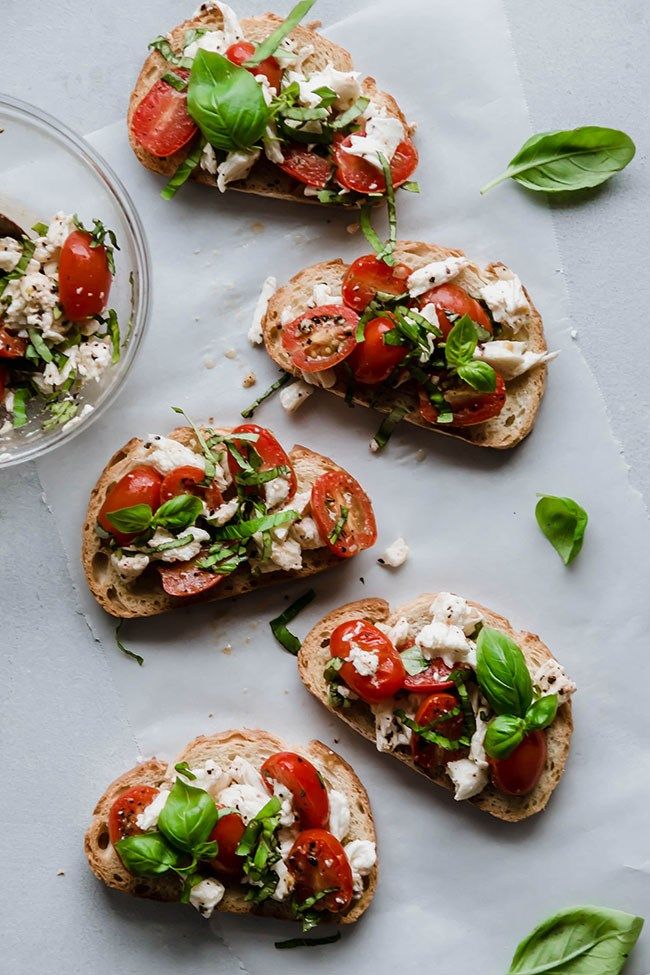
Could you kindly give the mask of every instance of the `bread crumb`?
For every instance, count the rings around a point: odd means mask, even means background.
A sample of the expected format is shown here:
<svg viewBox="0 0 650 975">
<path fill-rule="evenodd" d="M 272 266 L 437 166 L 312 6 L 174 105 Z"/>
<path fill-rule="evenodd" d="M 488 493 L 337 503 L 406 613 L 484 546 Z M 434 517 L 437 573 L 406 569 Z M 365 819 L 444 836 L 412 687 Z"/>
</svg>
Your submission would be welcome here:
<svg viewBox="0 0 650 975">
<path fill-rule="evenodd" d="M 65 870 L 61 869 L 57 871 L 57 876 L 65 876 Z"/>
<path fill-rule="evenodd" d="M 225 357 L 231 360 L 233 360 L 236 358 L 237 354 L 236 350 L 233 348 L 229 348 L 231 349 L 228 349 L 223 353 Z"/>
<path fill-rule="evenodd" d="M 322 21 L 317 19 L 309 22 L 305 25 L 308 29 L 317 30 L 322 27 Z"/>
<path fill-rule="evenodd" d="M 420 463 L 425 460 L 426 454 L 426 453 L 424 449 L 419 449 L 416 454 L 415 457 L 416 462 Z"/>
<path fill-rule="evenodd" d="M 245 388 L 249 388 L 256 384 L 256 376 L 254 372 L 250 371 L 244 377 L 242 381 L 242 386 Z"/>
<path fill-rule="evenodd" d="M 578 332 L 576 328 L 572 329 L 571 328 L 570 335 L 571 339 L 576 340 L 578 336 Z"/>
<path fill-rule="evenodd" d="M 254 233 L 262 233 L 265 229 L 265 224 L 260 221 L 254 221 L 250 226 L 251 231 Z"/>
<path fill-rule="evenodd" d="M 359 222 L 354 222 L 346 225 L 346 230 L 348 234 L 353 235 L 359 231 L 360 227 Z"/>
<path fill-rule="evenodd" d="M 222 649 L 222 652 L 227 655 L 231 654 L 233 649 L 231 644 L 227 643 Z"/>
<path fill-rule="evenodd" d="M 216 366 L 216 361 L 212 355 L 205 355 L 203 358 L 203 364 L 206 369 L 212 369 Z"/>
</svg>

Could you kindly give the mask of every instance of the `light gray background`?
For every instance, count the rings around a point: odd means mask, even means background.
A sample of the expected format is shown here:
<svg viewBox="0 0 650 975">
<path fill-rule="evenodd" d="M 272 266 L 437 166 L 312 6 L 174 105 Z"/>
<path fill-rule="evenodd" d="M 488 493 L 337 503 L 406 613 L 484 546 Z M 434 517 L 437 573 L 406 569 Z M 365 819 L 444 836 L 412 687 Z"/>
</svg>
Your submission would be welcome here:
<svg viewBox="0 0 650 975">
<path fill-rule="evenodd" d="M 119 969 L 125 975 L 148 972 L 148 944 L 151 939 L 168 946 L 168 971 L 236 971 L 236 965 L 183 909 L 166 909 L 164 920 L 156 905 L 112 898 L 110 910 L 101 910 L 106 894 L 80 866 L 79 831 L 101 784 L 132 762 L 133 743 L 99 650 L 92 654 L 92 637 L 80 615 L 52 518 L 42 502 L 35 473 L 27 468 L 1 476 L 0 585 L 3 613 L 2 719 L 4 751 L 4 799 L 1 860 L 10 906 L 3 911 L 3 962 L 11 973 L 61 973 L 75 967 L 95 974 Z M 505 0 L 534 131 L 594 122 L 624 128 L 637 140 L 638 156 L 623 180 L 614 180 L 588 201 L 555 207 L 555 220 L 579 343 L 605 395 L 614 431 L 630 464 L 632 482 L 649 498 L 650 456 L 646 434 L 650 401 L 645 352 L 650 285 L 647 274 L 650 232 L 648 217 L 650 197 L 646 154 L 650 125 L 647 109 L 649 13 L 644 0 L 545 0 Z M 39 105 L 83 133 L 99 128 L 124 114 L 125 92 L 150 38 L 185 15 L 189 6 L 179 0 L 146 0 L 111 2 L 2 0 L 3 52 L 0 64 L 0 89 Z M 326 22 L 335 19 L 343 5 L 322 0 L 317 13 Z M 245 4 L 246 9 L 266 9 L 268 4 Z"/>
</svg>

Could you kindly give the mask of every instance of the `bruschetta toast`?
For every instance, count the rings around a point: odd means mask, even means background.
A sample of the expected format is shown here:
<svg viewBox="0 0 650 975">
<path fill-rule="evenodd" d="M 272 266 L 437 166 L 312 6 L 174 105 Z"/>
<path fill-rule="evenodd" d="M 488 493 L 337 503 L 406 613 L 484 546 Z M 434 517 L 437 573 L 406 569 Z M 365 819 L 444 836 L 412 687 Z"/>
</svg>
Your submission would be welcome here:
<svg viewBox="0 0 650 975">
<path fill-rule="evenodd" d="M 202 3 L 193 16 L 165 35 L 155 39 L 131 95 L 128 117 L 129 137 L 133 150 L 144 167 L 169 177 L 168 197 L 190 176 L 223 192 L 226 188 L 286 200 L 351 206 L 381 200 L 387 186 L 378 152 L 388 161 L 395 189 L 409 180 L 418 163 L 417 153 L 411 139 L 412 129 L 392 96 L 378 89 L 373 78 L 361 78 L 348 51 L 319 34 L 315 27 L 297 24 L 312 4 L 299 4 L 286 20 L 272 13 L 240 20 L 227 4 L 213 1 Z M 254 59 L 264 46 L 270 51 L 259 62 Z M 268 41 L 273 34 L 278 44 Z"/>
<path fill-rule="evenodd" d="M 392 266 L 370 254 L 348 265 L 340 259 L 321 263 L 301 271 L 271 295 L 261 323 L 261 336 L 269 355 L 285 371 L 310 384 L 321 386 L 343 398 L 391 415 L 391 423 L 403 419 L 418 426 L 487 447 L 506 449 L 520 443 L 533 428 L 545 388 L 548 354 L 541 317 L 518 277 L 500 262 L 481 268 L 460 251 L 420 242 L 400 241 L 394 246 Z"/>
<path fill-rule="evenodd" d="M 108 787 L 97 803 L 83 846 L 92 872 L 109 887 L 132 895 L 156 900 L 189 902 L 206 918 L 215 910 L 237 914 L 259 914 L 300 921 L 305 931 L 324 920 L 349 924 L 358 920 L 373 900 L 377 879 L 375 827 L 367 793 L 353 769 L 339 756 L 317 740 L 292 752 L 281 740 L 263 730 L 244 730 L 199 737 L 190 742 L 174 764 L 151 758 L 122 775 Z"/>
<path fill-rule="evenodd" d="M 479 604 L 450 593 L 425 594 L 393 611 L 385 600 L 372 598 L 350 603 L 328 614 L 308 634 L 299 653 L 299 674 L 308 690 L 358 733 L 438 785 L 455 792 L 456 800 L 466 799 L 497 818 L 514 823 L 543 810 L 563 774 L 569 751 L 573 724 L 570 698 L 576 687 L 540 639 L 533 634 L 515 631 L 507 620 Z"/>
<path fill-rule="evenodd" d="M 166 437 L 152 435 L 145 440 L 134 438 L 113 455 L 93 488 L 83 529 L 82 560 L 88 584 L 99 605 L 120 619 L 154 616 L 197 600 L 221 600 L 281 581 L 312 576 L 375 544 L 376 528 L 371 502 L 357 481 L 329 458 L 298 445 L 287 454 L 270 431 L 251 423 L 233 429 L 181 427 Z"/>
</svg>

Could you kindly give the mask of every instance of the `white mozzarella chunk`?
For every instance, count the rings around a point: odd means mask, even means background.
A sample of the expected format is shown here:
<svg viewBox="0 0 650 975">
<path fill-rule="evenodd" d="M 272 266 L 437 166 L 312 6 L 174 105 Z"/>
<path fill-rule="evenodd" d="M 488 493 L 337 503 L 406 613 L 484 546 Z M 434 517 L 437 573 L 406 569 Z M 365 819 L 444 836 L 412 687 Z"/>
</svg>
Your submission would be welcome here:
<svg viewBox="0 0 650 975">
<path fill-rule="evenodd" d="M 468 636 L 472 634 L 483 618 L 481 613 L 476 608 L 469 605 L 465 599 L 454 594 L 446 592 L 442 592 L 437 594 L 429 609 L 432 621 L 457 626 Z"/>
<path fill-rule="evenodd" d="M 322 388 L 329 389 L 336 385 L 337 379 L 336 373 L 334 369 L 328 369 L 320 371 L 308 373 L 302 373 L 303 380 L 308 384 Z"/>
<path fill-rule="evenodd" d="M 215 150 L 210 143 L 206 143 L 201 154 L 200 161 L 200 168 L 209 174 L 214 176 L 217 173 L 218 161 Z"/>
<path fill-rule="evenodd" d="M 416 636 L 415 641 L 426 657 L 441 656 L 447 666 L 452 667 L 458 662 L 465 662 L 475 666 L 476 655 L 474 646 L 469 642 L 462 629 L 458 626 L 434 621 L 424 626 Z"/>
<path fill-rule="evenodd" d="M 480 293 L 496 321 L 509 328 L 514 333 L 518 332 L 529 321 L 531 309 L 520 279 L 510 269 L 504 268 L 496 271 L 498 276 L 497 280 L 483 286 Z"/>
<path fill-rule="evenodd" d="M 293 825 L 296 818 L 296 814 L 293 807 L 293 794 L 285 785 L 271 778 L 268 781 L 273 789 L 273 795 L 277 797 L 281 803 L 279 823 L 284 827 L 289 827 Z"/>
<path fill-rule="evenodd" d="M 217 187 L 223 193 L 229 183 L 246 178 L 259 157 L 260 153 L 259 149 L 251 150 L 237 150 L 230 152 L 222 162 L 217 166 Z"/>
<path fill-rule="evenodd" d="M 10 237 L 0 238 L 0 271 L 7 272 L 12 272 L 20 260 L 22 253 L 22 246 L 20 242 Z"/>
<path fill-rule="evenodd" d="M 232 8 L 219 0 L 207 0 L 196 11 L 195 16 L 202 12 L 209 10 L 217 10 L 222 14 L 223 24 L 221 29 L 207 32 L 186 47 L 183 52 L 184 57 L 193 60 L 199 49 L 222 54 L 233 44 L 244 36 L 237 16 Z"/>
<path fill-rule="evenodd" d="M 360 73 L 355 71 L 340 71 L 328 64 L 324 69 L 313 74 L 307 78 L 297 71 L 288 71 L 285 76 L 287 86 L 297 81 L 299 87 L 299 100 L 305 107 L 315 107 L 321 102 L 321 96 L 316 92 L 321 88 L 328 88 L 336 93 L 336 98 L 332 106 L 339 111 L 344 111 L 351 107 L 361 94 Z"/>
<path fill-rule="evenodd" d="M 559 351 L 551 352 L 534 352 L 527 349 L 526 343 L 506 340 L 495 340 L 476 347 L 474 354 L 475 359 L 486 362 L 506 379 L 512 379 L 525 373 L 540 364 L 551 361 L 559 355 Z"/>
<path fill-rule="evenodd" d="M 155 468 L 163 475 L 167 474 L 177 467 L 188 466 L 199 468 L 205 471 L 205 460 L 202 455 L 173 439 L 153 434 L 148 436 L 146 440 L 134 454 L 134 466 L 144 461 Z"/>
<path fill-rule="evenodd" d="M 354 840 L 344 846 L 345 852 L 351 867 L 353 880 L 353 891 L 355 896 L 358 897 L 363 893 L 363 878 L 370 873 L 376 862 L 376 846 L 374 842 L 367 840 Z"/>
<path fill-rule="evenodd" d="M 388 115 L 377 115 L 370 118 L 366 124 L 365 134 L 352 134 L 349 138 L 349 146 L 343 146 L 343 151 L 349 155 L 362 158 L 382 172 L 381 155 L 389 162 L 392 160 L 398 146 L 405 139 L 405 130 L 400 120 L 394 116 Z"/>
<path fill-rule="evenodd" d="M 161 789 L 149 805 L 145 807 L 143 811 L 136 816 L 136 824 L 141 830 L 146 831 L 153 829 L 157 825 L 159 816 L 170 794 L 170 789 Z"/>
<path fill-rule="evenodd" d="M 196 908 L 203 917 L 209 918 L 222 899 L 225 893 L 225 886 L 219 881 L 213 878 L 208 878 L 201 881 L 191 888 L 189 899 L 191 905 Z"/>
<path fill-rule="evenodd" d="M 298 541 L 303 550 L 314 550 L 323 547 L 325 543 L 321 536 L 317 525 L 313 518 L 309 517 L 305 517 L 293 524 L 290 529 L 290 535 Z"/>
<path fill-rule="evenodd" d="M 455 790 L 454 798 L 458 801 L 468 799 L 480 793 L 485 787 L 488 781 L 489 775 L 488 768 L 484 768 L 467 758 L 463 758 L 447 763 L 446 770 Z"/>
<path fill-rule="evenodd" d="M 349 801 L 346 795 L 338 790 L 332 789 L 328 793 L 329 803 L 329 830 L 339 841 L 343 841 L 349 832 L 351 817 Z"/>
<path fill-rule="evenodd" d="M 177 773 L 176 777 L 180 778 L 189 785 L 193 787 L 210 793 L 214 791 L 217 792 L 228 784 L 228 776 L 216 762 L 212 759 L 208 759 L 199 765 L 190 768 L 190 772 L 193 778 L 187 776 L 182 773 Z"/>
<path fill-rule="evenodd" d="M 404 539 L 400 537 L 393 542 L 377 560 L 380 565 L 395 567 L 399 567 L 404 564 L 409 554 L 409 548 Z"/>
<path fill-rule="evenodd" d="M 164 528 L 157 528 L 148 543 L 148 547 L 152 549 L 151 557 L 166 563 L 181 562 L 189 561 L 194 558 L 200 553 L 202 545 L 210 541 L 210 536 L 208 532 L 202 529 L 192 526 L 179 533 L 178 538 L 188 537 L 188 541 L 184 545 L 160 551 L 155 551 L 158 547 L 173 541 L 177 538 Z"/>
<path fill-rule="evenodd" d="M 556 693 L 560 704 L 566 703 L 577 689 L 577 685 L 570 679 L 563 666 L 551 657 L 541 665 L 533 676 L 533 683 L 543 697 Z"/>
<path fill-rule="evenodd" d="M 219 792 L 218 799 L 219 803 L 226 807 L 235 809 L 241 816 L 246 826 L 270 799 L 269 795 L 252 785 L 244 783 L 234 783 Z"/>
<path fill-rule="evenodd" d="M 396 648 L 398 648 L 407 641 L 410 631 L 410 623 L 406 617 L 401 617 L 393 626 L 379 622 L 374 625 L 382 631 Z"/>
<path fill-rule="evenodd" d="M 122 553 L 113 552 L 110 559 L 111 564 L 121 578 L 125 582 L 131 582 L 140 576 L 145 570 L 150 563 L 150 559 L 146 554 L 140 553 L 130 555 Z"/>
<path fill-rule="evenodd" d="M 207 514 L 206 519 L 210 525 L 214 525 L 220 527 L 228 523 L 234 517 L 238 510 L 239 504 L 236 496 L 230 500 L 221 504 L 218 508 Z"/>
<path fill-rule="evenodd" d="M 279 398 L 283 409 L 289 413 L 295 413 L 313 392 L 313 386 L 309 385 L 302 380 L 297 381 L 285 387 L 280 391 Z"/>
<path fill-rule="evenodd" d="M 276 278 L 272 276 L 268 276 L 264 281 L 254 309 L 252 321 L 248 334 L 249 341 L 254 345 L 258 345 L 263 343 L 262 323 L 268 307 L 268 303 L 277 288 L 277 282 Z"/>
<path fill-rule="evenodd" d="M 307 306 L 311 308 L 327 305 L 343 305 L 343 299 L 341 294 L 336 292 L 331 291 L 330 286 L 327 282 L 318 282 L 313 286 L 311 298 L 307 302 Z"/>
<path fill-rule="evenodd" d="M 264 490 L 265 498 L 268 508 L 272 509 L 281 504 L 287 499 L 290 491 L 290 482 L 286 477 L 278 476 L 264 484 Z"/>
<path fill-rule="evenodd" d="M 379 664 L 379 659 L 376 653 L 372 651 L 366 651 L 354 643 L 350 643 L 350 649 L 346 661 L 352 664 L 355 671 L 362 676 L 373 676 L 377 671 Z"/>
<path fill-rule="evenodd" d="M 407 285 L 409 293 L 412 297 L 418 297 L 431 289 L 456 278 L 461 271 L 469 265 L 469 260 L 463 256 L 451 256 L 442 260 L 434 261 L 412 272 L 407 279 Z"/>
<path fill-rule="evenodd" d="M 394 713 L 396 708 L 401 707 L 411 718 L 415 712 L 408 702 L 400 700 L 399 704 L 393 699 L 387 699 L 371 706 L 375 719 L 375 738 L 377 750 L 383 752 L 392 752 L 399 746 L 407 746 L 411 743 L 412 732 Z"/>
</svg>

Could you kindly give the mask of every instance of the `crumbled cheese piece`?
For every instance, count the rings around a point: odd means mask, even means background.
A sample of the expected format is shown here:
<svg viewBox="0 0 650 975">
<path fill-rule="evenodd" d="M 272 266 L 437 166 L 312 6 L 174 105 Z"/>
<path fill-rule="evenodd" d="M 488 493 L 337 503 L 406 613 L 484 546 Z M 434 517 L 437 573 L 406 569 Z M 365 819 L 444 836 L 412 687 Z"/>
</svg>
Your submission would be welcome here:
<svg viewBox="0 0 650 975">
<path fill-rule="evenodd" d="M 211 175 L 216 175 L 218 164 L 217 156 L 213 147 L 210 143 L 206 143 L 201 154 L 200 161 L 200 168 Z"/>
<path fill-rule="evenodd" d="M 190 774 L 195 777 L 188 776 L 181 772 L 175 773 L 176 777 L 185 781 L 194 788 L 201 789 L 209 793 L 213 791 L 218 791 L 223 788 L 228 784 L 228 776 L 216 762 L 212 759 L 208 759 L 200 765 L 195 767 L 190 767 Z"/>
<path fill-rule="evenodd" d="M 330 285 L 326 282 L 318 282 L 313 286 L 311 298 L 307 302 L 307 306 L 311 308 L 329 305 L 343 305 L 342 294 L 330 291 Z"/>
<path fill-rule="evenodd" d="M 424 651 L 435 651 L 435 656 L 441 656 L 447 666 L 452 667 L 457 662 L 466 662 L 475 665 L 475 648 L 469 641 L 460 627 L 433 621 L 422 628 L 415 638 L 416 644 Z M 430 657 L 431 653 L 424 654 Z"/>
<path fill-rule="evenodd" d="M 494 319 L 501 324 L 510 328 L 514 334 L 529 321 L 531 310 L 520 279 L 506 267 L 495 272 L 498 276 L 497 280 L 482 287 L 480 294 L 490 310 Z"/>
<path fill-rule="evenodd" d="M 176 536 L 163 528 L 158 527 L 148 543 L 148 547 L 152 549 L 151 557 L 167 563 L 189 561 L 198 555 L 203 544 L 210 541 L 210 534 L 205 530 L 193 526 L 185 529 Z M 157 547 L 186 536 L 190 537 L 189 541 L 181 546 L 160 551 L 155 551 Z"/>
<path fill-rule="evenodd" d="M 260 153 L 259 149 L 252 150 L 236 150 L 228 153 L 225 159 L 217 166 L 217 187 L 221 192 L 225 192 L 228 183 L 246 178 L 259 157 Z"/>
<path fill-rule="evenodd" d="M 373 676 L 377 671 L 379 664 L 379 659 L 376 653 L 372 651 L 367 651 L 355 644 L 351 642 L 348 656 L 344 659 L 352 664 L 355 671 L 362 676 Z"/>
<path fill-rule="evenodd" d="M 325 543 L 321 536 L 317 525 L 313 518 L 309 517 L 305 517 L 291 525 L 290 530 L 290 535 L 298 541 L 303 550 L 314 550 L 323 547 Z"/>
<path fill-rule="evenodd" d="M 279 397 L 281 405 L 288 413 L 295 413 L 299 408 L 309 397 L 313 392 L 313 387 L 309 385 L 302 380 L 297 381 L 283 388 L 280 392 Z"/>
<path fill-rule="evenodd" d="M 207 513 L 206 520 L 212 525 L 220 527 L 228 523 L 234 517 L 238 510 L 239 504 L 236 496 L 230 500 L 221 504 L 215 511 Z"/>
<path fill-rule="evenodd" d="M 253 371 L 249 371 L 243 378 L 242 383 L 243 388 L 249 388 L 256 384 L 257 379 L 255 374 Z"/>
<path fill-rule="evenodd" d="M 466 757 L 447 763 L 446 771 L 454 786 L 455 792 L 454 797 L 456 801 L 461 801 L 472 797 L 480 793 L 485 787 L 488 781 L 489 773 L 487 768 L 483 768 Z"/>
<path fill-rule="evenodd" d="M 329 88 L 337 94 L 332 106 L 338 111 L 344 111 L 351 107 L 361 95 L 360 73 L 355 71 L 346 72 L 337 70 L 331 65 L 327 65 L 324 69 L 313 74 L 307 78 L 298 71 L 288 71 L 285 75 L 285 81 L 286 87 L 296 81 L 299 87 L 299 99 L 302 105 L 309 107 L 315 107 L 321 102 L 321 96 L 316 92 L 321 88 Z"/>
<path fill-rule="evenodd" d="M 279 822 L 281 826 L 286 827 L 292 826 L 296 818 L 296 814 L 293 807 L 293 793 L 283 784 L 271 778 L 267 780 L 272 787 L 273 793 L 281 802 L 280 817 Z"/>
<path fill-rule="evenodd" d="M 402 708 L 409 717 L 414 717 L 416 708 L 410 699 L 400 699 L 399 704 L 392 698 L 376 703 L 371 706 L 375 719 L 375 738 L 377 750 L 383 752 L 392 752 L 399 746 L 407 746 L 411 743 L 412 732 L 394 713 L 396 708 Z"/>
<path fill-rule="evenodd" d="M 311 492 L 297 492 L 290 500 L 275 512 L 275 514 L 286 511 L 294 511 L 303 517 L 310 507 L 311 501 Z M 274 539 L 279 542 L 286 540 L 293 525 L 288 524 L 278 526 L 272 529 L 272 535 Z"/>
<path fill-rule="evenodd" d="M 469 605 L 465 599 L 454 594 L 446 592 L 442 592 L 437 594 L 429 609 L 432 621 L 460 627 L 467 636 L 471 635 L 483 618 L 478 609 Z"/>
<path fill-rule="evenodd" d="M 286 477 L 278 476 L 264 484 L 264 491 L 266 503 L 269 509 L 272 509 L 286 500 L 288 497 L 290 489 L 290 482 Z"/>
<path fill-rule="evenodd" d="M 456 278 L 461 271 L 470 264 L 469 260 L 463 256 L 451 256 L 442 260 L 434 261 L 412 272 L 407 279 L 407 285 L 409 293 L 412 297 L 418 297 L 431 289 Z M 437 324 L 436 319 L 432 323 Z"/>
<path fill-rule="evenodd" d="M 349 801 L 345 794 L 332 788 L 329 792 L 329 830 L 339 841 L 343 841 L 349 832 L 351 818 Z"/>
<path fill-rule="evenodd" d="M 140 576 L 151 562 L 147 555 L 139 553 L 132 555 L 121 553 L 113 552 L 110 559 L 111 564 L 124 582 L 128 582 L 132 581 Z"/>
<path fill-rule="evenodd" d="M 208 878 L 201 881 L 191 888 L 189 899 L 190 904 L 197 909 L 203 917 L 209 918 L 222 899 L 225 893 L 225 886 L 219 881 L 213 878 Z"/>
<path fill-rule="evenodd" d="M 159 816 L 170 794 L 170 789 L 161 789 L 149 805 L 144 808 L 142 812 L 137 815 L 136 820 L 136 825 L 145 832 L 153 828 L 157 825 Z"/>
<path fill-rule="evenodd" d="M 345 852 L 351 867 L 353 880 L 353 891 L 355 896 L 358 897 L 363 893 L 363 878 L 370 873 L 376 862 L 376 844 L 368 840 L 354 840 L 344 846 Z"/>
<path fill-rule="evenodd" d="M 189 466 L 205 470 L 205 460 L 202 454 L 197 452 L 173 439 L 153 434 L 148 436 L 146 440 L 134 454 L 134 466 L 144 461 L 157 469 L 159 473 L 165 475 L 178 467 Z"/>
<path fill-rule="evenodd" d="M 313 45 L 309 44 L 302 45 L 299 47 L 294 39 L 286 36 L 276 50 L 274 56 L 278 61 L 283 69 L 292 68 L 297 72 L 302 72 L 304 61 L 314 53 L 315 49 Z"/>
<path fill-rule="evenodd" d="M 408 640 L 410 631 L 410 623 L 406 617 L 400 617 L 396 623 L 392 626 L 379 622 L 375 624 L 377 628 L 381 630 L 388 638 L 397 649 Z"/>
<path fill-rule="evenodd" d="M 219 792 L 218 799 L 221 805 L 235 809 L 241 816 L 246 825 L 269 800 L 269 794 L 245 783 L 234 783 Z"/>
<path fill-rule="evenodd" d="M 22 254 L 22 246 L 20 242 L 10 237 L 5 237 L 0 240 L 0 271 L 6 272 L 10 272 L 14 270 L 20 259 Z"/>
<path fill-rule="evenodd" d="M 266 313 L 269 300 L 274 293 L 277 287 L 277 282 L 276 278 L 272 276 L 268 276 L 264 281 L 254 309 L 252 321 L 248 334 L 249 341 L 254 345 L 263 344 L 262 322 Z"/>
<path fill-rule="evenodd" d="M 336 373 L 334 369 L 329 369 L 310 373 L 302 372 L 302 378 L 306 383 L 323 388 L 329 389 L 336 385 L 337 379 Z"/>
<path fill-rule="evenodd" d="M 289 537 L 285 541 L 281 542 L 272 541 L 270 559 L 260 565 L 261 572 L 266 572 L 275 571 L 279 568 L 285 571 L 296 571 L 302 568 L 302 549 L 298 541 Z"/>
<path fill-rule="evenodd" d="M 571 680 L 562 665 L 552 658 L 548 658 L 539 668 L 533 676 L 533 683 L 543 697 L 552 694 L 557 694 L 559 703 L 566 703 L 577 689 L 577 685 Z"/>
<path fill-rule="evenodd" d="M 385 565 L 393 567 L 399 567 L 404 564 L 409 554 L 409 548 L 404 539 L 400 537 L 393 542 L 377 560 L 380 565 Z"/>
<path fill-rule="evenodd" d="M 527 349 L 526 343 L 506 340 L 495 340 L 477 346 L 474 352 L 474 358 L 485 362 L 490 365 L 506 379 L 512 379 L 525 373 L 539 364 L 554 360 L 559 355 L 559 351 L 549 352 L 534 352 Z"/>
<path fill-rule="evenodd" d="M 365 134 L 352 134 L 349 138 L 349 145 L 341 147 L 346 154 L 362 158 L 382 172 L 381 155 L 389 162 L 392 160 L 398 146 L 405 138 L 404 128 L 400 120 L 394 116 L 386 114 L 374 116 L 367 121 Z"/>
<path fill-rule="evenodd" d="M 243 33 L 237 17 L 233 9 L 228 5 L 218 0 L 208 0 L 198 8 L 196 14 L 208 10 L 218 10 L 222 14 L 223 22 L 222 29 L 207 32 L 183 49 L 183 57 L 193 60 L 199 49 L 224 54 L 229 47 L 243 37 Z"/>
</svg>

